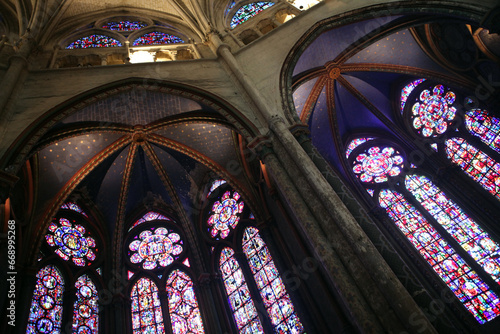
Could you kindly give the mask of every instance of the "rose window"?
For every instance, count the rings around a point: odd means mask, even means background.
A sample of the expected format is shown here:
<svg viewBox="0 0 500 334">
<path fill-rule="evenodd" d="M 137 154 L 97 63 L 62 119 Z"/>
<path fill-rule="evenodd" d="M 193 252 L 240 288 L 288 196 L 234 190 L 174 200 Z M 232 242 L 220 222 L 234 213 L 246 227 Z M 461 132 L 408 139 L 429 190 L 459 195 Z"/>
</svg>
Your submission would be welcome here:
<svg viewBox="0 0 500 334">
<path fill-rule="evenodd" d="M 59 218 L 59 224 L 53 221 L 49 227 L 46 236 L 46 240 L 49 245 L 57 248 L 54 252 L 67 261 L 71 259 L 75 265 L 80 266 L 90 265 L 92 261 L 96 258 L 95 250 L 96 244 L 94 238 L 90 237 L 83 226 L 77 224 L 73 225 L 70 221 L 64 218 Z"/>
<path fill-rule="evenodd" d="M 129 254 L 131 263 L 138 265 L 142 263 L 142 268 L 150 270 L 160 267 L 165 267 L 171 264 L 183 252 L 182 241 L 178 234 L 163 227 L 161 227 L 154 229 L 146 230 L 140 233 L 129 245 Z"/>
<path fill-rule="evenodd" d="M 394 176 L 399 175 L 403 166 L 403 158 L 398 151 L 391 147 L 386 147 L 382 149 L 380 147 L 374 146 L 357 156 L 353 163 L 353 170 L 354 172 L 362 182 L 372 182 L 379 183 L 387 181 L 388 177 L 386 176 Z"/>
<path fill-rule="evenodd" d="M 431 93 L 429 90 L 423 90 L 419 97 L 419 101 L 414 104 L 412 108 L 412 113 L 413 127 L 421 133 L 425 137 L 435 136 L 438 134 L 442 134 L 447 130 L 449 123 L 454 119 L 457 109 L 451 105 L 455 102 L 456 96 L 454 92 L 448 91 L 444 95 L 445 88 L 441 85 L 436 85 Z"/>
<path fill-rule="evenodd" d="M 230 232 L 230 228 L 234 229 L 239 221 L 240 217 L 238 216 L 243 212 L 244 206 L 244 201 L 238 202 L 240 195 L 236 192 L 234 192 L 232 198 L 229 190 L 223 194 L 220 200 L 214 203 L 212 209 L 213 214 L 208 218 L 208 224 L 211 228 L 210 230 L 211 236 L 215 238 L 220 233 L 221 238 L 226 238 Z"/>
</svg>

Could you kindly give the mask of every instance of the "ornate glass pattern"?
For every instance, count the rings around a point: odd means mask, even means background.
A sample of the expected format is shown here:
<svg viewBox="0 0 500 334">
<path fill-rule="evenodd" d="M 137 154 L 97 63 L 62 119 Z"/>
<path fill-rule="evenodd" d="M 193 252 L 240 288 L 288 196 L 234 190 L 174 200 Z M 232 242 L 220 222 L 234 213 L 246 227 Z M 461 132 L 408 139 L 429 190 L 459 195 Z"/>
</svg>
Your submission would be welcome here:
<svg viewBox="0 0 500 334">
<path fill-rule="evenodd" d="M 473 135 L 479 137 L 482 141 L 488 145 L 493 149 L 500 153 L 500 119 L 495 117 L 489 116 L 487 111 L 479 109 L 473 109 L 466 112 L 465 117 L 465 124 L 468 131 Z"/>
<path fill-rule="evenodd" d="M 382 148 L 378 146 L 373 146 L 364 152 L 358 155 L 353 162 L 353 171 L 360 180 L 367 183 L 372 182 L 379 183 L 387 181 L 388 176 L 395 176 L 399 175 L 403 167 L 404 160 L 398 151 L 391 147 Z"/>
<path fill-rule="evenodd" d="M 500 199 L 500 164 L 496 163 L 491 157 L 471 145 L 465 140 L 461 138 L 453 138 L 446 141 L 446 152 L 449 159 L 454 163 L 460 166 L 462 170 L 498 199 Z"/>
<path fill-rule="evenodd" d="M 81 214 L 85 216 L 86 217 L 88 217 L 86 213 L 81 209 L 81 207 L 76 204 L 71 202 L 67 202 L 61 206 L 61 209 L 65 209 L 72 210 Z"/>
<path fill-rule="evenodd" d="M 144 269 L 152 270 L 158 267 L 165 267 L 171 264 L 183 252 L 182 241 L 178 234 L 164 227 L 154 228 L 148 229 L 135 236 L 133 241 L 131 241 L 128 247 L 129 249 L 129 255 L 131 263 L 139 265 L 141 262 Z"/>
<path fill-rule="evenodd" d="M 129 231 L 136 227 L 137 226 L 145 222 L 156 220 L 169 220 L 170 222 L 170 219 L 156 212 L 151 211 L 147 213 L 143 216 L 143 217 L 137 220 L 129 229 Z"/>
<path fill-rule="evenodd" d="M 261 323 L 258 317 L 257 311 L 252 299 L 242 271 L 237 261 L 234 257 L 234 250 L 228 248 L 224 248 L 221 253 L 219 264 L 229 302 L 239 333 L 245 333 L 249 334 L 254 333 L 264 333 Z"/>
<path fill-rule="evenodd" d="M 83 37 L 73 42 L 66 47 L 66 49 L 83 49 L 87 48 L 108 47 L 119 47 L 123 45 L 117 40 L 111 37 L 103 35 L 91 35 L 89 36 Z"/>
<path fill-rule="evenodd" d="M 73 322 L 73 333 L 97 334 L 99 325 L 98 312 L 98 293 L 94 284 L 88 275 L 81 275 L 75 283 L 76 293 L 76 302 L 74 303 Z"/>
<path fill-rule="evenodd" d="M 68 219 L 60 218 L 58 224 L 54 221 L 50 224 L 46 236 L 46 240 L 49 246 L 56 247 L 55 253 L 63 259 L 67 261 L 71 259 L 75 265 L 80 266 L 90 265 L 95 259 L 97 250 L 95 240 L 86 231 L 84 227 L 78 224 L 72 224 Z"/>
<path fill-rule="evenodd" d="M 216 201 L 213 205 L 211 214 L 207 222 L 211 228 L 210 231 L 212 237 L 215 238 L 220 232 L 220 237 L 224 239 L 229 235 L 230 231 L 236 227 L 240 219 L 239 214 L 243 213 L 244 205 L 243 201 L 238 202 L 240 196 L 237 192 L 233 192 L 233 196 L 231 197 L 231 191 L 227 191 L 221 196 L 220 201 Z"/>
<path fill-rule="evenodd" d="M 234 0 L 232 1 L 231 1 L 229 5 L 226 9 L 225 12 L 225 16 L 227 15 L 232 8 L 236 5 L 236 1 Z"/>
<path fill-rule="evenodd" d="M 118 21 L 107 22 L 104 26 L 103 24 L 102 28 L 116 31 L 131 31 L 138 30 L 142 28 L 147 26 L 147 24 L 142 22 L 136 21 L 129 21 L 125 20 L 123 21 Z"/>
<path fill-rule="evenodd" d="M 453 119 L 455 118 L 456 108 L 452 106 L 455 101 L 456 97 L 455 93 L 450 90 L 447 90 L 445 95 L 445 88 L 441 85 L 436 85 L 433 89 L 432 93 L 426 89 L 421 92 L 419 98 L 419 102 L 414 103 L 412 107 L 412 118 L 413 126 L 419 133 L 425 137 L 429 137 L 444 133 Z"/>
<path fill-rule="evenodd" d="M 390 217 L 405 236 L 420 253 L 433 269 L 452 291 L 479 323 L 484 323 L 500 315 L 500 301 L 498 297 L 489 287 L 454 250 L 413 206 L 409 204 L 401 194 L 390 190 L 381 190 L 379 200 L 381 207 L 385 208 Z"/>
<path fill-rule="evenodd" d="M 148 45 L 174 44 L 175 43 L 185 43 L 181 38 L 162 32 L 155 31 L 146 34 L 138 38 L 133 42 L 133 46 Z"/>
<path fill-rule="evenodd" d="M 359 138 L 352 140 L 349 144 L 346 150 L 346 158 L 350 157 L 349 156 L 355 148 L 364 143 L 370 140 L 372 140 L 375 138 Z"/>
<path fill-rule="evenodd" d="M 149 333 L 152 334 L 164 334 L 165 332 L 162 312 L 158 289 L 155 283 L 147 278 L 140 278 L 133 287 L 131 294 L 131 304 L 132 322 L 133 334 Z"/>
<path fill-rule="evenodd" d="M 199 334 L 204 333 L 204 329 L 201 316 L 199 309 L 192 282 L 189 276 L 180 270 L 174 270 L 168 277 L 166 288 L 168 296 L 170 317 L 171 319 L 172 330 L 174 334 L 184 334 L 188 333 L 193 334 Z"/>
<path fill-rule="evenodd" d="M 207 197 L 216 189 L 222 185 L 226 183 L 226 181 L 222 179 L 218 179 L 220 180 L 214 180 L 209 191 L 207 195 Z"/>
<path fill-rule="evenodd" d="M 51 264 L 37 271 L 37 280 L 30 309 L 30 313 L 26 333 L 60 333 L 61 327 L 63 307 L 62 309 L 64 286 L 64 280 L 59 270 Z"/>
<path fill-rule="evenodd" d="M 419 175 L 407 175 L 405 181 L 406 187 L 421 204 L 432 216 L 461 246 L 497 283 L 500 283 L 500 248 L 498 244 L 490 238 L 490 236 L 457 205 L 452 201 L 427 178 Z"/>
<path fill-rule="evenodd" d="M 408 97 L 415 88 L 417 86 L 424 81 L 426 80 L 424 79 L 418 79 L 408 84 L 402 89 L 401 94 L 400 100 L 401 106 L 401 112 L 403 112 L 404 108 L 405 105 L 408 98 Z"/>
<path fill-rule="evenodd" d="M 231 20 L 230 25 L 231 28 L 235 28 L 238 25 L 246 21 L 252 17 L 258 14 L 264 10 L 274 5 L 274 2 L 257 2 L 253 3 L 247 4 L 238 9 Z"/>
<path fill-rule="evenodd" d="M 266 309 L 269 315 L 271 322 L 277 333 L 302 333 L 304 329 L 294 309 L 293 305 L 277 270 L 267 247 L 264 241 L 260 236 L 257 229 L 253 227 L 247 227 L 244 232 L 243 239 L 243 251 L 247 258 L 248 262 Z"/>
</svg>

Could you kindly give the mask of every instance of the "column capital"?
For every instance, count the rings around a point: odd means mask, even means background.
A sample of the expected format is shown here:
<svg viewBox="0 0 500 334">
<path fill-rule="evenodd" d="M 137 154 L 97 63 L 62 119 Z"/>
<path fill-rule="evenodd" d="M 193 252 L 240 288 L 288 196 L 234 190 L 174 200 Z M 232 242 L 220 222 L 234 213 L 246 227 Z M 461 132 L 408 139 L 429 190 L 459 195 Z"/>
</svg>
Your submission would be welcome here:
<svg viewBox="0 0 500 334">
<path fill-rule="evenodd" d="M 259 136 L 254 138 L 247 146 L 250 150 L 258 155 L 262 158 L 269 154 L 273 153 L 273 147 L 271 138 L 267 135 L 263 136 Z"/>
</svg>

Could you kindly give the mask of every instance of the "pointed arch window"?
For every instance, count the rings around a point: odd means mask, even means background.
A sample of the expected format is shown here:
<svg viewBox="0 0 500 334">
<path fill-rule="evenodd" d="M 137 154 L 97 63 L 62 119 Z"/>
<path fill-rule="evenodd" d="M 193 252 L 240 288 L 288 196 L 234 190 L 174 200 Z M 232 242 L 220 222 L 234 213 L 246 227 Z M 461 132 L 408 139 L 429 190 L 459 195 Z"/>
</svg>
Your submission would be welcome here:
<svg viewBox="0 0 500 334">
<path fill-rule="evenodd" d="M 84 274 L 78 278 L 75 284 L 76 292 L 76 300 L 74 304 L 73 319 L 73 332 L 80 333 L 97 334 L 99 329 L 98 302 L 98 293 L 95 285 L 92 280 L 88 275 Z"/>
<path fill-rule="evenodd" d="M 145 332 L 159 334 L 165 333 L 163 321 L 163 317 L 159 295 L 158 287 L 156 285 L 151 279 L 142 277 L 137 281 L 132 288 L 131 297 L 132 327 L 134 334 L 145 333 Z"/>
<path fill-rule="evenodd" d="M 274 2 L 257 2 L 244 5 L 238 9 L 231 20 L 230 25 L 232 29 L 238 25 L 246 21 L 255 16 L 264 10 L 274 5 Z"/>
</svg>

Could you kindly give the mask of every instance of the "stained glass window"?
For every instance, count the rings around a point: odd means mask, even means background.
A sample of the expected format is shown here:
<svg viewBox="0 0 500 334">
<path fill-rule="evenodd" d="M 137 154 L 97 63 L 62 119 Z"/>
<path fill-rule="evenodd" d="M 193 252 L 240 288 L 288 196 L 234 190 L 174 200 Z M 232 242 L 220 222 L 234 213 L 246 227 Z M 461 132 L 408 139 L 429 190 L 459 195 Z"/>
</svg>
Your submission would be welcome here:
<svg viewBox="0 0 500 334">
<path fill-rule="evenodd" d="M 83 37 L 73 42 L 66 47 L 66 49 L 83 49 L 87 48 L 108 47 L 118 47 L 122 46 L 121 42 L 111 37 L 103 35 L 91 35 L 89 36 Z"/>
<path fill-rule="evenodd" d="M 204 333 L 204 329 L 201 316 L 192 281 L 188 275 L 179 270 L 174 270 L 168 277 L 166 289 L 168 296 L 170 317 L 171 319 L 172 330 L 174 334 L 181 334 L 188 333 L 199 334 Z"/>
<path fill-rule="evenodd" d="M 142 217 L 135 222 L 129 229 L 129 231 L 136 227 L 137 226 L 145 222 L 147 222 L 155 220 L 167 220 L 171 221 L 172 220 L 156 212 L 151 211 L 147 213 Z"/>
<path fill-rule="evenodd" d="M 207 197 L 216 189 L 222 185 L 226 183 L 226 181 L 222 179 L 218 179 L 220 180 L 214 180 L 209 191 L 207 195 Z"/>
<path fill-rule="evenodd" d="M 211 214 L 209 217 L 207 222 L 210 227 L 210 234 L 214 239 L 220 232 L 220 237 L 224 239 L 229 235 L 230 231 L 236 227 L 239 221 L 240 217 L 239 215 L 243 212 L 244 206 L 244 201 L 239 201 L 240 195 L 234 190 L 232 197 L 230 191 L 226 191 L 222 196 L 219 201 L 216 201 L 213 205 Z"/>
<path fill-rule="evenodd" d="M 500 301 L 498 297 L 489 287 L 439 234 L 415 208 L 399 193 L 389 190 L 381 190 L 379 196 L 380 205 L 385 208 L 389 216 L 439 276 L 448 286 L 479 323 L 484 323 L 500 315 Z"/>
<path fill-rule="evenodd" d="M 270 317 L 271 322 L 277 333 L 302 333 L 304 329 L 295 311 L 292 303 L 283 283 L 269 251 L 264 241 L 260 236 L 257 229 L 253 227 L 247 227 L 244 232 L 243 239 L 243 249 L 254 277 L 265 307 Z"/>
<path fill-rule="evenodd" d="M 147 278 L 140 278 L 135 284 L 132 289 L 131 296 L 131 304 L 132 322 L 133 334 L 149 333 L 160 334 L 164 334 L 165 332 L 162 312 L 158 289 L 155 283 Z"/>
<path fill-rule="evenodd" d="M 495 162 L 491 157 L 471 145 L 461 138 L 453 138 L 446 141 L 446 150 L 448 158 L 453 162 L 461 167 L 467 174 L 498 199 L 500 199 L 500 164 Z"/>
<path fill-rule="evenodd" d="M 93 237 L 91 237 L 84 227 L 78 224 L 73 224 L 67 219 L 61 218 L 52 222 L 49 226 L 46 238 L 48 245 L 55 248 L 54 252 L 66 261 L 71 260 L 75 265 L 80 266 L 90 265 L 96 258 L 96 243 Z"/>
<path fill-rule="evenodd" d="M 426 80 L 424 79 L 419 79 L 412 82 L 411 82 L 404 87 L 401 92 L 400 102 L 401 104 L 401 112 L 403 112 L 404 108 L 405 105 L 408 98 L 408 97 L 415 88 L 417 86 L 424 81 Z"/>
<path fill-rule="evenodd" d="M 495 117 L 489 116 L 487 111 L 479 109 L 473 109 L 466 112 L 465 117 L 465 123 L 466 127 L 471 134 L 478 137 L 485 143 L 495 150 L 500 153 L 500 119 Z"/>
<path fill-rule="evenodd" d="M 488 234 L 457 205 L 452 201 L 437 187 L 426 177 L 418 175 L 407 175 L 405 181 L 406 187 L 421 204 L 431 215 L 461 246 L 496 282 L 500 283 L 500 248 L 498 244 L 492 240 Z"/>
<path fill-rule="evenodd" d="M 138 30 L 142 28 L 147 26 L 147 24 L 142 22 L 136 21 L 129 21 L 123 20 L 125 21 L 117 21 L 107 22 L 104 26 L 103 24 L 102 28 L 111 30 L 120 31 L 131 31 Z"/>
<path fill-rule="evenodd" d="M 97 334 L 99 326 L 98 311 L 98 295 L 96 287 L 88 275 L 81 275 L 75 283 L 76 293 L 76 302 L 74 303 L 73 322 L 73 333 Z"/>
<path fill-rule="evenodd" d="M 258 317 L 257 311 L 252 299 L 242 271 L 237 260 L 234 257 L 234 251 L 229 248 L 224 248 L 221 253 L 219 264 L 229 302 L 239 333 L 264 333 L 261 323 Z"/>
<path fill-rule="evenodd" d="M 30 309 L 30 313 L 26 333 L 60 333 L 61 327 L 63 307 L 64 280 L 59 270 L 51 264 L 38 271 L 36 276 L 37 280 Z"/>
<path fill-rule="evenodd" d="M 155 31 L 146 34 L 138 38 L 133 42 L 133 46 L 146 45 L 172 44 L 177 43 L 185 43 L 181 38 L 162 32 Z"/>
<path fill-rule="evenodd" d="M 236 5 L 236 1 L 232 0 L 234 1 L 231 1 L 229 5 L 226 9 L 225 11 L 225 15 L 227 15 L 232 8 Z"/>
<path fill-rule="evenodd" d="M 426 89 L 421 92 L 418 101 L 412 105 L 412 115 L 411 117 L 413 126 L 419 133 L 425 137 L 429 137 L 444 133 L 455 117 L 457 109 L 452 106 L 455 101 L 456 97 L 455 93 L 441 85 L 436 85 L 431 92 Z"/>
<path fill-rule="evenodd" d="M 373 140 L 373 138 L 369 137 L 371 138 L 358 138 L 351 141 L 348 146 L 346 150 L 346 158 L 350 157 L 349 156 L 355 148 L 364 143 L 370 140 Z"/>
<path fill-rule="evenodd" d="M 386 147 L 372 146 L 364 152 L 358 155 L 353 162 L 353 171 L 360 180 L 367 183 L 372 182 L 379 183 L 387 181 L 389 176 L 394 176 L 399 175 L 403 167 L 403 158 L 398 151 L 391 147 Z"/>
<path fill-rule="evenodd" d="M 65 209 L 72 210 L 81 214 L 85 216 L 86 217 L 88 217 L 86 213 L 81 209 L 81 207 L 76 204 L 71 202 L 67 202 L 61 206 L 61 209 Z"/>
<path fill-rule="evenodd" d="M 235 28 L 238 25 L 246 21 L 252 17 L 258 14 L 264 10 L 274 5 L 274 2 L 257 2 L 253 3 L 247 4 L 238 9 L 231 20 L 230 25 L 231 28 Z"/>
<path fill-rule="evenodd" d="M 149 270 L 169 266 L 183 251 L 182 242 L 180 235 L 164 227 L 148 229 L 135 236 L 133 241 L 131 241 L 128 247 L 129 251 L 130 262 L 139 265 L 142 263 L 142 267 Z"/>
</svg>

